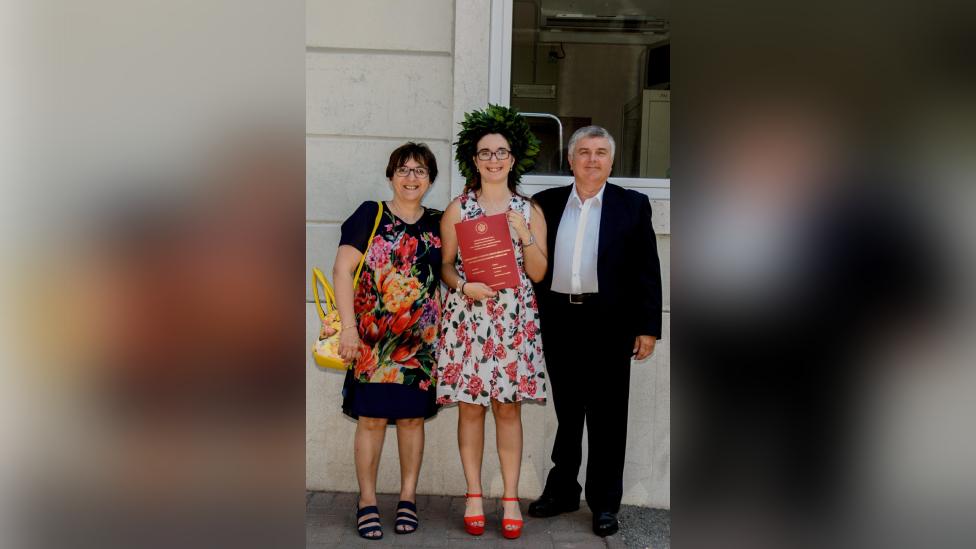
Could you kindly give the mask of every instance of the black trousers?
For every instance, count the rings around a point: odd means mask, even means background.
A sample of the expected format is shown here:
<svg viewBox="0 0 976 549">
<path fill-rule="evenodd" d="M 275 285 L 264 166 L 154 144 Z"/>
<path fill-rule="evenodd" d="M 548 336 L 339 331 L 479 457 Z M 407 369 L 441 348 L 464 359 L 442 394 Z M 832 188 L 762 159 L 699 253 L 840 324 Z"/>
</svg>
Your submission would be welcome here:
<svg viewBox="0 0 976 549">
<path fill-rule="evenodd" d="M 551 457 L 554 465 L 547 478 L 544 494 L 560 499 L 578 501 L 582 488 L 577 479 L 582 460 L 582 441 L 584 422 L 587 430 L 588 457 L 585 479 L 585 498 L 592 512 L 618 512 L 623 492 L 623 472 L 625 460 L 630 374 L 630 353 L 632 346 L 623 345 L 619 332 L 614 332 L 612 322 L 604 326 L 598 325 L 609 317 L 598 299 L 579 305 L 569 303 L 566 298 L 557 294 L 547 299 L 542 324 L 543 342 L 558 427 Z M 608 341 L 613 341 L 612 349 L 606 349 Z"/>
</svg>

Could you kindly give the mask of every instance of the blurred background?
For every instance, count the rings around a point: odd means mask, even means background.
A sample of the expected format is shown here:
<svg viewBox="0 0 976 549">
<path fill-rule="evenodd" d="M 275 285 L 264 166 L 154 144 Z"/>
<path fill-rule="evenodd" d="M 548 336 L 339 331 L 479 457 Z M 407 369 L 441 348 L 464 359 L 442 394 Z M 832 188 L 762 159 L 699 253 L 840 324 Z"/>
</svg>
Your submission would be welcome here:
<svg viewBox="0 0 976 549">
<path fill-rule="evenodd" d="M 5 547 L 186 547 L 302 545 L 304 502 L 304 379 L 301 368 L 305 354 L 301 299 L 304 265 L 304 6 L 303 2 L 98 0 L 83 3 L 45 0 L 3 3 L 0 36 L 3 64 L 3 159 L 4 345 L 4 451 L 3 486 Z"/>
<path fill-rule="evenodd" d="M 970 2 L 838 2 L 792 3 L 750 2 L 677 4 L 673 10 L 672 190 L 674 247 L 672 301 L 680 316 L 673 340 L 674 542 L 701 547 L 972 547 L 976 492 L 973 382 L 976 351 L 973 346 L 973 226 L 974 77 L 972 55 L 976 15 Z"/>
</svg>

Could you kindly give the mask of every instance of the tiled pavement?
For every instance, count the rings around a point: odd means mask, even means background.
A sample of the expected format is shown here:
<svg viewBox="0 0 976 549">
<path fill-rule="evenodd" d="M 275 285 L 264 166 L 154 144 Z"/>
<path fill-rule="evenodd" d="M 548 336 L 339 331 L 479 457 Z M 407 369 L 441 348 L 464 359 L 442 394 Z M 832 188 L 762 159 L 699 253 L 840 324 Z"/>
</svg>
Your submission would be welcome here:
<svg viewBox="0 0 976 549">
<path fill-rule="evenodd" d="M 357 495 L 352 493 L 308 492 L 306 508 L 306 548 L 374 548 L 386 546 L 400 546 L 446 548 L 462 547 L 503 548 L 637 548 L 670 549 L 670 511 L 629 506 L 623 506 L 619 515 L 622 529 L 615 535 L 602 539 L 591 532 L 591 514 L 584 503 L 579 511 L 548 519 L 537 519 L 527 516 L 528 501 L 522 501 L 522 512 L 526 523 L 521 537 L 516 540 L 505 540 L 500 533 L 501 513 L 500 501 L 496 498 L 484 500 L 488 526 L 483 536 L 473 537 L 464 532 L 461 519 L 464 508 L 464 498 L 459 496 L 417 496 L 421 526 L 415 533 L 404 535 L 395 534 L 393 524 L 397 494 L 379 495 L 378 502 L 384 533 L 383 540 L 371 541 L 361 539 L 354 529 Z"/>
</svg>

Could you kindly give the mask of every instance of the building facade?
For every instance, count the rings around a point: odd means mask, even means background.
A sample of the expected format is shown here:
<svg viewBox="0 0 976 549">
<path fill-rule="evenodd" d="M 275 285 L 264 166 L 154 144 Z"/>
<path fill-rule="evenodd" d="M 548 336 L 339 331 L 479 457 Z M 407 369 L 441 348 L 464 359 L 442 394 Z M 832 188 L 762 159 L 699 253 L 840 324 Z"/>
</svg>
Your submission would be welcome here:
<svg viewBox="0 0 976 549">
<path fill-rule="evenodd" d="M 452 145 L 464 113 L 491 103 L 513 104 L 525 112 L 527 107 L 570 102 L 569 93 L 599 82 L 571 76 L 572 70 L 555 71 L 551 85 L 539 69 L 524 77 L 525 59 L 511 54 L 527 47 L 545 63 L 577 54 L 581 42 L 608 41 L 607 35 L 588 30 L 553 28 L 568 11 L 607 3 L 494 0 L 361 0 L 345 2 L 306 0 L 306 337 L 309 348 L 319 331 L 312 293 L 310 271 L 313 266 L 331 272 L 342 221 L 363 201 L 392 197 L 384 172 L 390 152 L 405 141 L 425 141 L 435 153 L 441 172 L 424 201 L 427 206 L 443 209 L 465 183 L 454 165 Z M 611 177 L 611 181 L 647 194 L 652 203 L 664 284 L 664 337 L 651 358 L 633 367 L 624 503 L 670 509 L 670 181 L 664 177 Z M 342 374 L 318 369 L 309 356 L 306 362 L 306 486 L 311 490 L 358 491 L 351 445 L 356 424 L 340 413 Z M 446 408 L 428 422 L 425 454 L 418 492 L 432 494 L 461 494 L 465 488 L 456 439 L 456 408 Z M 530 499 L 542 493 L 557 422 L 551 402 L 544 406 L 523 406 L 524 446 L 520 496 Z M 593 116 L 588 121 L 609 127 L 619 142 L 614 174 L 627 169 L 640 176 L 640 155 L 661 160 L 661 148 L 627 148 L 628 121 L 655 111 L 626 100 L 619 119 Z M 379 491 L 393 493 L 399 489 L 395 433 L 388 435 L 379 474 Z M 573 180 L 563 169 L 551 167 L 549 174 L 526 177 L 521 191 L 528 194 Z M 497 459 L 486 457 L 483 475 L 486 495 L 501 496 L 502 484 Z M 635 97 L 667 97 L 659 85 L 650 87 L 642 74 Z M 495 454 L 493 423 L 486 424 L 486 456 Z M 543 30 L 526 33 L 520 26 L 522 12 Z M 626 39 L 643 43 L 660 39 L 661 33 L 646 32 Z M 562 128 L 586 118 L 558 113 Z M 526 47 L 526 35 L 539 42 Z"/>
</svg>

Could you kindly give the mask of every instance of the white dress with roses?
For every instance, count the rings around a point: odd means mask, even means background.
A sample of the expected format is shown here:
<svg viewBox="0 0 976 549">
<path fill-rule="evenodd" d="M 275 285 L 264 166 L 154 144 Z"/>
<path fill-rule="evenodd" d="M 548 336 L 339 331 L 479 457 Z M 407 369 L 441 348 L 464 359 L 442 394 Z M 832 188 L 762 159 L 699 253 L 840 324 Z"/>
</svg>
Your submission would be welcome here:
<svg viewBox="0 0 976 549">
<path fill-rule="evenodd" d="M 543 347 L 541 341 L 537 299 L 531 282 L 525 273 L 522 247 L 516 236 L 512 238 L 519 270 L 519 284 L 517 288 L 499 290 L 495 298 L 478 301 L 468 298 L 454 289 L 450 291 L 443 308 L 436 378 L 437 402 L 441 404 L 464 402 L 489 406 L 491 400 L 509 403 L 527 400 L 545 401 L 546 395 Z M 473 192 L 460 196 L 461 220 L 469 220 L 485 215 Z M 510 204 L 511 209 L 521 212 L 528 221 L 531 206 L 527 199 L 514 194 Z M 455 266 L 464 278 L 463 260 L 459 251 Z"/>
</svg>

